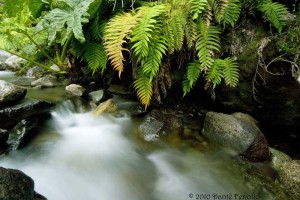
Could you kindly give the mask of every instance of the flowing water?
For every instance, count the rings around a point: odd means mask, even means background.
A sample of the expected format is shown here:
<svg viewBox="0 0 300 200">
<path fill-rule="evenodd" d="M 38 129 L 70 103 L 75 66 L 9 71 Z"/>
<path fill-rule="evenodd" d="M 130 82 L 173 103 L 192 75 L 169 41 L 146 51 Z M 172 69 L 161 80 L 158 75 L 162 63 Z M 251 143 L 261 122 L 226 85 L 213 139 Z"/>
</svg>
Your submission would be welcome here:
<svg viewBox="0 0 300 200">
<path fill-rule="evenodd" d="M 143 143 L 137 141 L 133 134 L 135 127 L 132 119 L 125 114 L 117 116 L 111 115 L 94 116 L 91 111 L 78 113 L 70 100 L 61 102 L 52 113 L 52 118 L 48 120 L 36 138 L 26 147 L 12 153 L 0 159 L 0 166 L 19 169 L 34 179 L 36 191 L 51 200 L 174 200 L 201 199 L 238 199 L 239 195 L 249 195 L 253 193 L 230 164 L 226 164 L 226 159 L 216 158 L 210 155 L 191 148 L 176 148 L 167 146 L 156 148 L 145 148 Z"/>
</svg>

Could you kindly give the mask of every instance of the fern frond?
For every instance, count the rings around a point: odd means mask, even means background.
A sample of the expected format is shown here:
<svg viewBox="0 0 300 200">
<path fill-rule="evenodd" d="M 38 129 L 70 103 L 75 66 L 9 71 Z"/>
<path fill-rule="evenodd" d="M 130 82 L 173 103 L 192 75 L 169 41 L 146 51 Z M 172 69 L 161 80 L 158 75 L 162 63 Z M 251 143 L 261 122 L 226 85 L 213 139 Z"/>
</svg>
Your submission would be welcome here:
<svg viewBox="0 0 300 200">
<path fill-rule="evenodd" d="M 223 60 L 219 59 L 215 59 L 217 60 L 214 60 L 213 65 L 208 69 L 206 74 L 205 75 L 205 80 L 213 84 L 213 88 L 217 87 L 215 86 L 221 83 L 223 76 L 222 69 L 223 71 Z"/>
<path fill-rule="evenodd" d="M 187 69 L 187 73 L 184 77 L 182 84 L 183 88 L 183 96 L 184 96 L 192 89 L 199 77 L 201 73 L 204 68 L 201 66 L 200 62 L 195 60 L 194 62 L 190 62 L 188 65 Z"/>
<path fill-rule="evenodd" d="M 150 39 L 148 56 L 145 58 L 142 67 L 143 73 L 146 74 L 152 79 L 156 76 L 159 70 L 159 69 L 163 55 L 166 53 L 167 49 L 167 38 L 162 33 L 157 30 L 158 31 L 155 31 L 152 38 Z"/>
<path fill-rule="evenodd" d="M 175 50 L 178 51 L 182 48 L 184 40 L 184 24 L 186 24 L 186 18 L 182 10 L 175 10 L 173 11 L 172 11 L 169 18 L 167 22 L 167 32 L 166 34 L 168 38 L 169 44 L 169 52 L 170 54 L 174 53 Z"/>
<path fill-rule="evenodd" d="M 156 18 L 157 17 L 166 11 L 165 6 L 162 4 L 151 7 L 147 6 L 143 6 L 138 9 L 137 19 L 137 23 L 132 32 L 131 37 L 130 43 L 132 44 L 131 50 L 133 50 L 133 52 L 138 62 L 139 62 L 148 55 L 149 51 L 149 42 L 152 35 L 153 30 L 158 22 Z"/>
<path fill-rule="evenodd" d="M 150 104 L 150 102 L 152 95 L 152 81 L 148 76 L 144 74 L 140 71 L 138 77 L 134 82 L 134 87 L 137 93 L 137 96 L 142 104 L 145 106 L 145 110 Z"/>
<path fill-rule="evenodd" d="M 223 62 L 219 63 L 223 66 L 223 72 L 225 83 L 230 86 L 233 87 L 237 86 L 239 78 L 239 72 L 238 65 L 234 60 L 230 58 L 227 58 L 221 61 Z"/>
<path fill-rule="evenodd" d="M 93 75 L 96 71 L 100 71 L 102 74 L 106 68 L 107 61 L 107 57 L 105 51 L 105 50 L 102 45 L 103 44 L 95 43 L 89 43 L 87 44 L 86 45 L 86 50 L 84 55 L 84 59 L 86 60 L 88 64 L 88 67 L 92 72 Z"/>
<path fill-rule="evenodd" d="M 279 32 L 281 32 L 283 27 L 286 25 L 287 21 L 287 17 L 288 13 L 287 8 L 283 5 L 279 3 L 273 2 L 269 2 L 267 3 L 261 4 L 261 6 L 259 9 L 266 15 L 268 19 L 271 23 L 278 31 Z"/>
<path fill-rule="evenodd" d="M 187 20 L 187 22 L 184 28 L 185 36 L 188 48 L 190 49 L 194 46 L 196 39 L 197 41 L 197 36 L 198 32 L 196 23 L 194 21 L 191 17 L 188 17 Z"/>
<path fill-rule="evenodd" d="M 107 55 L 114 69 L 119 72 L 119 78 L 123 70 L 123 65 L 124 57 L 122 51 L 127 50 L 128 52 L 128 49 L 124 48 L 123 45 L 127 43 L 126 39 L 128 39 L 130 34 L 137 23 L 135 15 L 134 17 L 131 13 L 123 13 L 125 14 L 118 15 L 112 18 L 107 24 L 104 33 L 104 47 L 107 53 Z"/>
<path fill-rule="evenodd" d="M 207 0 L 191 0 L 191 8 L 193 15 L 193 19 L 195 19 L 199 18 L 199 17 L 204 10 L 205 10 L 208 3 Z"/>
<path fill-rule="evenodd" d="M 240 14 L 241 8 L 241 4 L 239 0 L 220 0 L 221 4 L 217 6 L 217 10 L 215 10 L 216 14 L 216 19 L 219 23 L 223 23 L 223 25 L 228 24 L 229 24 L 233 27 L 235 23 L 238 19 Z"/>
<path fill-rule="evenodd" d="M 219 52 L 220 48 L 220 39 L 219 37 L 220 31 L 217 27 L 213 26 L 206 27 L 206 24 L 201 23 L 200 26 L 200 33 L 196 42 L 196 49 L 198 52 L 198 57 L 202 67 L 207 69 L 211 67 L 212 66 L 214 61 L 213 57 L 214 55 L 214 51 Z"/>
<path fill-rule="evenodd" d="M 211 5 L 213 1 L 211 0 L 212 1 L 208 1 L 208 4 L 207 2 L 205 9 L 206 7 L 205 12 L 203 12 L 201 16 L 202 20 L 206 26 L 207 27 L 209 27 L 212 21 L 213 17 L 213 5 Z"/>
</svg>

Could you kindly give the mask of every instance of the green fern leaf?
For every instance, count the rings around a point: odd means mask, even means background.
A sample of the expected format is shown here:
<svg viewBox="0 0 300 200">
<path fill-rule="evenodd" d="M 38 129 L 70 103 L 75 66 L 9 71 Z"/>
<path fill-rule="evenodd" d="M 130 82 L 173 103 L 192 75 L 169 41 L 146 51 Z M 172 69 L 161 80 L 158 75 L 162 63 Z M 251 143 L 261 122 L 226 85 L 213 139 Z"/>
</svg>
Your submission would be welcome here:
<svg viewBox="0 0 300 200">
<path fill-rule="evenodd" d="M 149 51 L 149 42 L 152 35 L 153 30 L 158 23 L 159 23 L 156 18 L 157 17 L 161 14 L 166 11 L 165 6 L 162 4 L 158 5 L 156 5 L 152 7 L 147 6 L 143 6 L 138 9 L 137 19 L 137 23 L 132 32 L 130 42 L 132 46 L 131 49 L 136 57 L 138 62 L 139 62 L 148 55 Z"/>
<path fill-rule="evenodd" d="M 202 23 L 200 23 L 200 33 L 196 42 L 196 49 L 198 52 L 198 57 L 202 67 L 207 69 L 211 67 L 213 65 L 214 61 L 213 57 L 214 55 L 214 51 L 219 52 L 220 48 L 220 39 L 219 37 L 220 31 L 217 27 L 213 26 L 206 27 L 206 24 Z"/>
<path fill-rule="evenodd" d="M 233 60 L 230 58 L 226 58 L 220 63 L 223 67 L 223 73 L 225 81 L 226 84 L 232 87 L 233 87 L 237 86 L 238 82 L 239 76 L 238 64 Z"/>
<path fill-rule="evenodd" d="M 207 0 L 191 0 L 191 8 L 193 15 L 193 19 L 195 19 L 199 18 L 199 17 L 204 10 L 205 10 L 208 3 Z"/>
<path fill-rule="evenodd" d="M 223 72 L 222 74 L 223 68 L 223 60 L 219 59 L 215 59 L 217 60 L 214 60 L 213 65 L 208 69 L 206 74 L 205 75 L 205 79 L 207 82 L 211 82 L 213 84 L 213 88 L 217 87 L 215 86 L 221 83 L 223 76 Z"/>
<path fill-rule="evenodd" d="M 198 32 L 196 24 L 192 19 L 190 16 L 187 20 L 187 22 L 184 28 L 185 35 L 188 48 L 190 49 L 194 46 L 196 39 L 197 41 L 197 36 Z"/>
<path fill-rule="evenodd" d="M 150 40 L 149 47 L 149 51 L 148 55 L 144 60 L 142 67 L 143 73 L 146 74 L 152 79 L 156 76 L 159 70 L 159 69 L 163 55 L 166 53 L 167 47 L 167 40 L 165 36 L 158 31 L 155 31 L 152 38 Z"/>
<path fill-rule="evenodd" d="M 182 83 L 183 87 L 183 92 L 184 92 L 183 96 L 184 96 L 192 89 L 199 77 L 204 68 L 201 66 L 200 62 L 195 60 L 194 62 L 189 63 L 187 69 L 187 73 L 185 77 L 184 75 L 184 79 Z"/>
<path fill-rule="evenodd" d="M 216 1 L 221 3 L 217 4 L 215 11 L 216 13 L 216 19 L 219 23 L 223 23 L 224 25 L 229 24 L 233 27 L 235 23 L 238 19 L 240 15 L 241 8 L 241 4 L 239 0 L 223 0 L 219 1 Z"/>
<path fill-rule="evenodd" d="M 265 3 L 261 4 L 260 10 L 266 15 L 268 19 L 271 23 L 278 31 L 279 32 L 281 32 L 283 27 L 286 25 L 287 21 L 287 17 L 288 13 L 287 9 L 284 5 L 274 2 L 267 2 L 269 3 Z"/>
<path fill-rule="evenodd" d="M 106 26 L 104 33 L 104 47 L 107 53 L 107 55 L 114 69 L 118 71 L 120 76 L 123 70 L 123 63 L 124 59 L 122 51 L 128 51 L 128 49 L 124 48 L 123 45 L 125 45 L 133 28 L 136 24 L 136 17 L 134 16 L 130 13 L 123 13 L 125 14 L 118 15 L 114 17 L 110 20 Z"/>
<path fill-rule="evenodd" d="M 137 95 L 140 101 L 145 107 L 145 109 L 150 105 L 150 101 L 152 96 L 152 80 L 146 75 L 141 72 L 140 72 L 137 79 L 134 82 L 134 87 L 137 93 Z"/>
<path fill-rule="evenodd" d="M 105 51 L 105 50 L 101 44 L 95 43 L 89 43 L 87 44 L 86 45 L 86 50 L 84 55 L 84 59 L 86 60 L 88 64 L 88 67 L 92 72 L 93 75 L 96 71 L 100 71 L 102 74 L 106 68 L 107 61 L 107 57 Z"/>
</svg>

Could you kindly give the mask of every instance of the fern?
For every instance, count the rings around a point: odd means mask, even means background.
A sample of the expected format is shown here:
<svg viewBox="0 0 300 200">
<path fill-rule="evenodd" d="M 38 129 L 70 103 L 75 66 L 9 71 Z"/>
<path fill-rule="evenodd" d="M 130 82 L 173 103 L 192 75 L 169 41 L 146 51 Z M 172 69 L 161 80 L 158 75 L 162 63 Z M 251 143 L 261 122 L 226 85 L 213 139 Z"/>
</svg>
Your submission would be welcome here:
<svg viewBox="0 0 300 200">
<path fill-rule="evenodd" d="M 198 57 L 202 67 L 205 68 L 209 68 L 213 65 L 214 59 L 213 60 L 214 52 L 215 51 L 219 52 L 220 48 L 220 40 L 219 36 L 220 32 L 218 28 L 214 26 L 210 26 L 207 28 L 205 24 L 201 23 L 200 24 L 200 33 L 196 43 L 196 49 L 198 52 Z"/>
<path fill-rule="evenodd" d="M 206 74 L 205 77 L 206 81 L 213 84 L 213 88 L 217 87 L 215 86 L 221 83 L 223 76 L 222 70 L 223 66 L 223 60 L 219 59 L 215 59 L 217 60 L 214 60 L 213 65 L 208 69 Z"/>
<path fill-rule="evenodd" d="M 184 95 L 183 93 L 183 97 L 184 96 L 192 89 L 199 77 L 204 68 L 201 65 L 199 61 L 195 60 L 194 62 L 189 63 L 187 69 L 187 73 L 182 83 Z"/>
<path fill-rule="evenodd" d="M 166 11 L 165 7 L 162 3 L 161 5 L 157 5 L 152 7 L 147 6 L 143 6 L 138 9 L 137 19 L 137 23 L 133 30 L 131 35 L 132 37 L 130 41 L 132 45 L 131 49 L 132 49 L 134 54 L 137 59 L 138 63 L 139 62 L 148 55 L 149 51 L 149 42 L 152 35 L 153 30 L 158 23 L 158 22 L 155 18 L 159 16 L 161 14 Z"/>
<path fill-rule="evenodd" d="M 279 32 L 281 32 L 283 27 L 286 25 L 287 21 L 287 16 L 288 12 L 286 8 L 286 7 L 281 4 L 274 2 L 270 2 L 261 4 L 259 9 L 266 15 L 268 19 L 271 23 L 278 31 Z"/>
<path fill-rule="evenodd" d="M 184 24 L 186 24 L 186 19 L 182 10 L 173 10 L 175 11 L 171 12 L 170 17 L 167 23 L 167 33 L 169 44 L 169 52 L 170 54 L 174 53 L 175 50 L 179 51 L 182 48 L 184 40 Z"/>
<path fill-rule="evenodd" d="M 225 83 L 230 86 L 233 87 L 237 86 L 238 82 L 239 74 L 238 66 L 236 62 L 230 58 L 227 58 L 223 60 L 220 60 L 220 65 L 224 66 L 223 67 L 223 72 Z"/>
<path fill-rule="evenodd" d="M 187 20 L 187 22 L 184 28 L 185 36 L 187 45 L 190 50 L 194 45 L 195 41 L 197 40 L 197 36 L 198 32 L 196 23 L 193 21 L 191 17 L 190 16 Z"/>
<path fill-rule="evenodd" d="M 133 82 L 135 90 L 136 88 L 137 96 L 142 104 L 145 105 L 145 110 L 150 104 L 150 102 L 153 91 L 152 90 L 152 80 L 148 77 L 150 76 L 145 75 L 141 70 L 138 75 L 138 78 Z"/>
<path fill-rule="evenodd" d="M 217 16 L 216 18 L 219 23 L 223 23 L 223 25 L 228 24 L 230 24 L 232 27 L 238 19 L 240 15 L 241 8 L 241 4 L 239 0 L 222 0 L 222 4 L 221 9 L 217 12 Z"/>
<path fill-rule="evenodd" d="M 137 23 L 135 15 L 134 17 L 131 13 L 123 13 L 125 14 L 118 15 L 112 18 L 108 23 L 105 29 L 104 34 L 104 47 L 107 53 L 107 55 L 114 69 L 118 71 L 120 76 L 123 70 L 123 63 L 124 59 L 122 51 L 126 50 L 128 51 L 129 50 L 123 47 L 127 42 L 126 39 L 128 39 L 130 34 Z"/>
<path fill-rule="evenodd" d="M 152 80 L 153 78 L 153 77 L 157 75 L 161 62 L 162 58 L 165 53 L 167 49 L 167 42 L 166 37 L 157 30 L 158 31 L 155 31 L 153 36 L 150 41 L 149 48 L 149 52 L 147 57 L 145 58 L 144 63 L 142 66 L 143 73 L 148 75 Z"/>
<path fill-rule="evenodd" d="M 84 58 L 87 62 L 88 63 L 88 67 L 92 72 L 93 75 L 96 71 L 100 71 L 102 74 L 106 68 L 107 58 L 105 51 L 105 50 L 101 44 L 97 43 L 89 43 L 87 44 L 86 45 L 86 50 L 84 54 Z"/>
<path fill-rule="evenodd" d="M 202 12 L 205 10 L 208 3 L 207 0 L 191 0 L 191 9 L 193 13 L 193 19 L 198 19 Z"/>
</svg>

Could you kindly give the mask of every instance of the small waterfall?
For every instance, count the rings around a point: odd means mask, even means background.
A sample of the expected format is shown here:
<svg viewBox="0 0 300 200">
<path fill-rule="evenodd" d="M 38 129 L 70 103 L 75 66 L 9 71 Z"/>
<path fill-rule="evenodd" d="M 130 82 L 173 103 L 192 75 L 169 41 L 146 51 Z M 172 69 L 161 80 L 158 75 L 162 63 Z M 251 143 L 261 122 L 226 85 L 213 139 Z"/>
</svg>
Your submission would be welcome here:
<svg viewBox="0 0 300 200">
<path fill-rule="evenodd" d="M 52 117 L 36 139 L 27 147 L 12 153 L 0 160 L 0 166 L 11 168 L 17 168 L 33 178 L 35 182 L 35 190 L 50 200 L 142 200 L 175 200 L 196 199 L 197 195 L 210 195 L 217 194 L 222 195 L 238 193 L 244 194 L 247 189 L 238 177 L 228 170 L 224 162 L 209 159 L 207 155 L 192 149 L 181 151 L 170 148 L 151 150 L 146 150 L 141 146 L 136 144 L 132 136 L 133 131 L 131 118 L 125 116 L 117 117 L 111 115 L 93 116 L 92 112 L 80 113 L 75 113 L 75 109 L 70 101 L 65 101 L 52 113 Z"/>
</svg>

